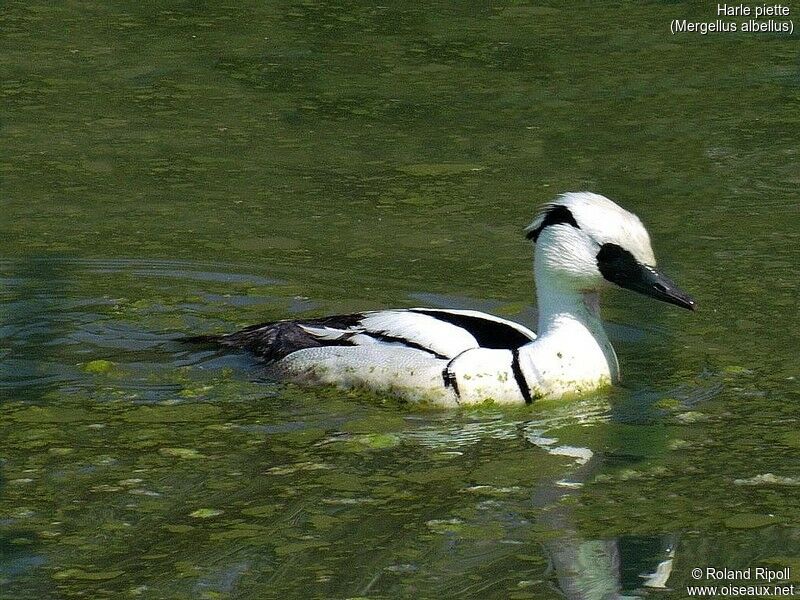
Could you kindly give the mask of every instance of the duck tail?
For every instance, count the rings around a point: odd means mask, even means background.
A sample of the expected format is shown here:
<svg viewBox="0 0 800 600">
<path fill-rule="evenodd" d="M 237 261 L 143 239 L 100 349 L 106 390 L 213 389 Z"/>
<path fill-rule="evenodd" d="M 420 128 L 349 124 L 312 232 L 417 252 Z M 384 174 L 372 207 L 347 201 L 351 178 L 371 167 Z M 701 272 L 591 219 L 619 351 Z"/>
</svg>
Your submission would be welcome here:
<svg viewBox="0 0 800 600">
<path fill-rule="evenodd" d="M 178 342 L 189 344 L 206 345 L 223 345 L 225 336 L 221 335 L 205 334 L 204 335 L 186 336 L 177 339 Z"/>
</svg>

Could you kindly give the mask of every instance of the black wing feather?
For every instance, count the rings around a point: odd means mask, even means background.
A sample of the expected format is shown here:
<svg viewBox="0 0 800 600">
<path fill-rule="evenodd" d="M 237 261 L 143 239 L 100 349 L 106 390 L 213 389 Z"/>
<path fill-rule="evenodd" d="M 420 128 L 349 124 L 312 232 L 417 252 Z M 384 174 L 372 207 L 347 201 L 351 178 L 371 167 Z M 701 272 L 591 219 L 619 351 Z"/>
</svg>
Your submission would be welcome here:
<svg viewBox="0 0 800 600">
<path fill-rule="evenodd" d="M 411 312 L 424 314 L 466 330 L 473 336 L 480 347 L 492 349 L 513 349 L 518 348 L 532 341 L 532 339 L 510 325 L 474 316 L 444 311 L 420 309 L 411 309 Z"/>
<path fill-rule="evenodd" d="M 349 341 L 349 336 L 345 333 L 337 339 L 321 339 L 306 331 L 301 325 L 339 329 L 345 329 L 356 326 L 363 317 L 361 313 L 356 314 L 338 315 L 300 321 L 292 321 L 286 320 L 253 325 L 233 333 L 219 336 L 205 335 L 186 338 L 186 342 L 218 345 L 246 350 L 269 362 L 277 361 L 298 350 L 326 346 L 345 346 L 352 345 Z"/>
</svg>

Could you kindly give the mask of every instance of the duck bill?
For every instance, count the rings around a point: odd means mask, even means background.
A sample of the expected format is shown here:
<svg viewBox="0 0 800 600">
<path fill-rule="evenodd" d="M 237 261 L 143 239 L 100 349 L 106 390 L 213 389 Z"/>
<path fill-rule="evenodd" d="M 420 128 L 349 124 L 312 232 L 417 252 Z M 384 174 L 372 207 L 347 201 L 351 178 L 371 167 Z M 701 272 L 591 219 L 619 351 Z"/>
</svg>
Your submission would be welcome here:
<svg viewBox="0 0 800 600">
<path fill-rule="evenodd" d="M 633 276 L 629 276 L 623 281 L 614 282 L 620 286 L 667 303 L 691 310 L 696 310 L 696 303 L 689 295 L 684 292 L 668 277 L 653 267 L 639 264 L 638 272 Z"/>
</svg>

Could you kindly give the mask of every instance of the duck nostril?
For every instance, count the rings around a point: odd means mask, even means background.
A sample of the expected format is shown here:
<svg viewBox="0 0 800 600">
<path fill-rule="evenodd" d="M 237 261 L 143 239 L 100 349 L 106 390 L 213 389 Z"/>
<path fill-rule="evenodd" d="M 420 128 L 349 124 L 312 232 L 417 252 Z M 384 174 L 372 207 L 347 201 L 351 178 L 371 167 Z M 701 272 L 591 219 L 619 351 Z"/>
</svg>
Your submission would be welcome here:
<svg viewBox="0 0 800 600">
<path fill-rule="evenodd" d="M 665 292 L 668 290 L 667 289 L 664 285 L 660 283 L 653 284 L 655 289 L 661 292 Z"/>
</svg>

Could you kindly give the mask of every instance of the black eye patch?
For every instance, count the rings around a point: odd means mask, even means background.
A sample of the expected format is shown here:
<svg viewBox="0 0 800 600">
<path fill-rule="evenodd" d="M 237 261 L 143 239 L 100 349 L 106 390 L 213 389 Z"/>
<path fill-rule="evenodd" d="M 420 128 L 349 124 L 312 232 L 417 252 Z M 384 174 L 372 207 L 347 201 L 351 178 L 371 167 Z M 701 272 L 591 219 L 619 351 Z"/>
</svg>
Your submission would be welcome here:
<svg viewBox="0 0 800 600">
<path fill-rule="evenodd" d="M 543 230 L 549 226 L 559 224 L 568 224 L 578 229 L 580 229 L 571 212 L 568 208 L 562 205 L 554 205 L 548 209 L 540 225 L 535 229 L 528 232 L 526 238 L 533 241 L 535 243 Z"/>
<path fill-rule="evenodd" d="M 640 278 L 642 269 L 640 264 L 629 251 L 616 244 L 611 243 L 607 243 L 602 245 L 596 257 L 598 267 L 604 278 L 613 283 L 624 286 L 625 283 Z"/>
</svg>

